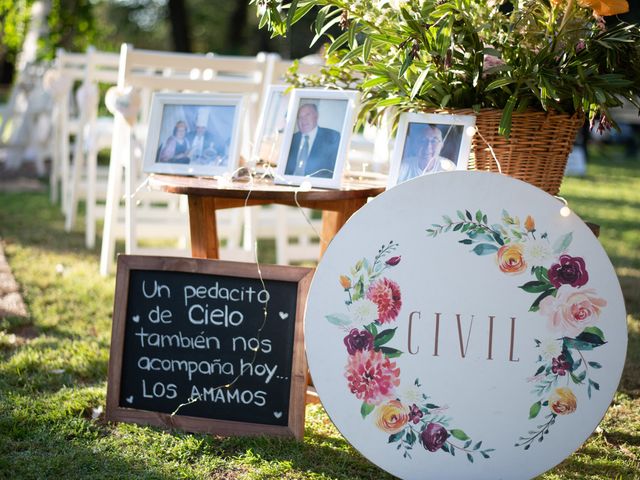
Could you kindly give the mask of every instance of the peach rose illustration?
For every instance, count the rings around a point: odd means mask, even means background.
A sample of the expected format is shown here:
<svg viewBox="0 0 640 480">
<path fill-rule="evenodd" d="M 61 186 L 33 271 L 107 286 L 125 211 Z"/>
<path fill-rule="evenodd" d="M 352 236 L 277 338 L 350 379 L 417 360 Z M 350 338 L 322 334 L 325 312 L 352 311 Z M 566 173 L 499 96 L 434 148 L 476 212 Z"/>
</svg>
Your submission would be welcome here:
<svg viewBox="0 0 640 480">
<path fill-rule="evenodd" d="M 567 415 L 573 413 L 577 407 L 577 400 L 571 389 L 564 387 L 555 389 L 548 399 L 549 405 L 553 412 L 559 415 Z"/>
<path fill-rule="evenodd" d="M 519 243 L 510 244 L 504 245 L 498 250 L 496 260 L 501 271 L 508 274 L 519 274 L 525 271 L 527 267 L 527 265 L 524 259 L 523 250 L 523 245 Z"/>
<path fill-rule="evenodd" d="M 402 430 L 408 421 L 408 410 L 399 400 L 392 400 L 378 408 L 376 422 L 377 427 L 387 433 L 392 434 L 396 433 Z"/>
<path fill-rule="evenodd" d="M 602 308 L 607 305 L 606 300 L 598 297 L 594 289 L 576 289 L 568 285 L 561 285 L 557 292 L 555 297 L 551 296 L 545 297 L 540 303 L 540 313 L 548 317 L 549 324 L 549 328 L 560 333 L 573 336 L 579 334 L 586 326 L 591 326 L 598 320 Z"/>
</svg>

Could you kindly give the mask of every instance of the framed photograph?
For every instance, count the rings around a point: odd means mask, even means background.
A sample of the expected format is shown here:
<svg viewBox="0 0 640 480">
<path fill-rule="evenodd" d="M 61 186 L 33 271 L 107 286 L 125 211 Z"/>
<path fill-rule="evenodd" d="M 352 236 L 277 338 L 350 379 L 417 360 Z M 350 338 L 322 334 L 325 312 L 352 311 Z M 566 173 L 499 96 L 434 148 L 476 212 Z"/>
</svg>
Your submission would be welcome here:
<svg viewBox="0 0 640 480">
<path fill-rule="evenodd" d="M 144 155 L 144 171 L 151 173 L 165 173 L 200 176 L 213 176 L 236 170 L 239 157 L 240 122 L 243 111 L 243 95 L 160 93 L 156 93 L 153 98 L 150 114 L 149 128 Z"/>
<path fill-rule="evenodd" d="M 313 187 L 330 188 L 340 188 L 341 177 L 353 125 L 353 119 L 358 99 L 358 91 L 336 91 L 316 89 L 293 89 L 287 111 L 287 120 L 278 162 L 275 183 L 294 185 L 300 185 L 307 180 Z"/>
<path fill-rule="evenodd" d="M 391 161 L 388 183 L 388 188 L 421 175 L 456 170 L 467 170 L 473 132 L 468 127 L 475 127 L 475 115 L 454 115 L 406 113 L 401 115 Z"/>
<path fill-rule="evenodd" d="M 252 155 L 252 160 L 253 164 L 261 164 L 275 166 L 277 162 L 287 121 L 287 112 L 290 94 L 287 91 L 288 87 L 283 85 L 272 85 L 268 87 L 266 96 L 258 122 Z"/>
</svg>

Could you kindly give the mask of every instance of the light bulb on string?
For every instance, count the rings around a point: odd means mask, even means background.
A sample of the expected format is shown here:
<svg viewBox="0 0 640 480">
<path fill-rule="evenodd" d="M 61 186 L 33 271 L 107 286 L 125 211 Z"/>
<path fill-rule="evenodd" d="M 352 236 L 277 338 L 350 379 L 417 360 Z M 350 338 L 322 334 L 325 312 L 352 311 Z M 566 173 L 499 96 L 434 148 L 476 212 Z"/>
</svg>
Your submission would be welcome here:
<svg viewBox="0 0 640 480">
<path fill-rule="evenodd" d="M 561 207 L 559 212 L 561 216 L 566 218 L 570 216 L 572 212 L 568 204 L 567 200 L 562 197 L 558 196 L 554 197 L 558 199 L 563 203 L 563 206 Z"/>
</svg>

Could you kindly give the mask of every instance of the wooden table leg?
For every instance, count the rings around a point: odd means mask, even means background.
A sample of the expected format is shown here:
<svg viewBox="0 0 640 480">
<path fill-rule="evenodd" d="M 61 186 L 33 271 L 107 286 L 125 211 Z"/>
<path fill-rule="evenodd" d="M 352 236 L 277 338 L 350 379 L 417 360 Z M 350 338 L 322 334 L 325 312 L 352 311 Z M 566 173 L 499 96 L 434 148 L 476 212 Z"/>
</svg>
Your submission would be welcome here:
<svg viewBox="0 0 640 480">
<path fill-rule="evenodd" d="M 366 204 L 366 199 L 360 198 L 343 201 L 341 205 L 341 209 L 337 211 L 323 211 L 322 231 L 321 246 L 320 245 L 321 256 L 323 255 L 329 243 L 335 235 L 351 216 L 354 213 Z"/>
<path fill-rule="evenodd" d="M 216 210 L 215 198 L 203 196 L 189 195 L 188 199 L 189 207 L 189 216 L 192 256 L 195 258 L 202 258 L 215 259 L 219 258 L 217 230 L 215 208 Z"/>
</svg>

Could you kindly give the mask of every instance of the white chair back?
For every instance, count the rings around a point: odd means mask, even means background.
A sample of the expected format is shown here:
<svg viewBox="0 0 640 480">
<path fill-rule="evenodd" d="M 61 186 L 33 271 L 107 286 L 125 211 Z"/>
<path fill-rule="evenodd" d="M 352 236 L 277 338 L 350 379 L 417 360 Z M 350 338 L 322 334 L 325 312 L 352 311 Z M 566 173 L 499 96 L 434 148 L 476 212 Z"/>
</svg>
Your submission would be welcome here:
<svg viewBox="0 0 640 480">
<path fill-rule="evenodd" d="M 232 57 L 228 56 L 173 53 L 135 49 L 126 44 L 121 47 L 118 86 L 120 92 L 136 90 L 140 92 L 141 106 L 137 121 L 142 133 L 136 131 L 122 114 L 116 113 L 110 165 L 100 270 L 102 274 L 107 274 L 113 262 L 116 236 L 115 227 L 117 221 L 123 174 L 125 178 L 124 185 L 125 249 L 127 253 L 140 252 L 137 229 L 139 223 L 137 203 L 149 192 L 139 191 L 133 196 L 142 182 L 141 163 L 134 153 L 136 141 L 141 146 L 148 126 L 151 94 L 158 91 L 178 91 L 228 93 L 242 93 L 248 97 L 248 120 L 244 126 L 245 139 L 249 138 L 248 132 L 253 128 L 257 120 L 260 96 L 264 88 L 265 77 L 264 73 L 265 55 L 254 57 Z M 176 221 L 183 220 L 178 229 L 188 234 L 187 215 L 183 212 L 176 216 Z M 176 201 L 175 195 L 163 194 L 164 200 L 170 204 Z M 229 238 L 228 244 L 233 245 L 237 240 Z M 247 141 L 245 156 L 249 151 L 250 146 Z"/>
</svg>

